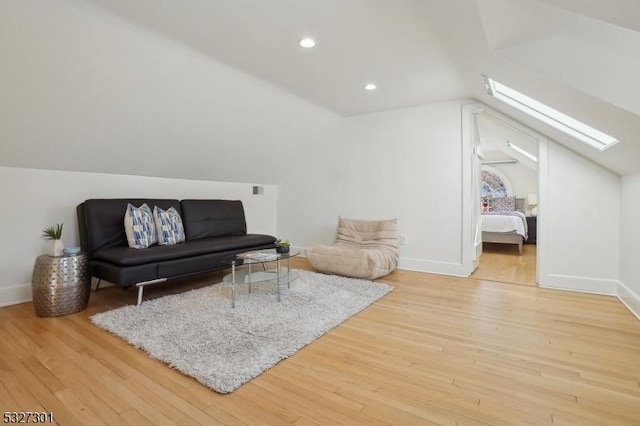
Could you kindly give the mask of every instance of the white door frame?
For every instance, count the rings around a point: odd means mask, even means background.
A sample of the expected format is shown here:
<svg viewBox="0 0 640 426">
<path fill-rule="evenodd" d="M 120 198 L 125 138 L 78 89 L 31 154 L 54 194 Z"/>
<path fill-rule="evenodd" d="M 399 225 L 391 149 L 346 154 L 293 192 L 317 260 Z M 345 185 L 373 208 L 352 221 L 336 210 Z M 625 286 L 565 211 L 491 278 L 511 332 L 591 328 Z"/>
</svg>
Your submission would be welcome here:
<svg viewBox="0 0 640 426">
<path fill-rule="evenodd" d="M 511 127 L 538 141 L 538 210 L 537 223 L 538 237 L 536 247 L 537 254 L 536 269 L 536 283 L 540 277 L 545 275 L 548 268 L 547 250 L 546 225 L 544 220 L 546 208 L 548 189 L 548 139 L 540 134 L 509 117 L 479 102 L 462 106 L 462 216 L 462 266 L 464 273 L 469 277 L 477 265 L 474 259 L 476 252 L 474 241 L 475 232 L 474 225 L 474 191 L 480 191 L 473 184 L 473 163 L 475 140 L 475 115 L 485 113 L 489 114 Z"/>
</svg>

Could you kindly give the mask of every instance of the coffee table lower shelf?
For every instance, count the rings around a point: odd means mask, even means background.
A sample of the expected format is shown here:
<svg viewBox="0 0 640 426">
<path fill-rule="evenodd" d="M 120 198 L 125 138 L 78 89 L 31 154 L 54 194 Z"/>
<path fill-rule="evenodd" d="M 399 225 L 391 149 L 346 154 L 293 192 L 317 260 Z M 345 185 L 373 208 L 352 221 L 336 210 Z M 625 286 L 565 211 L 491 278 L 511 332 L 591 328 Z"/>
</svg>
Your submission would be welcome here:
<svg viewBox="0 0 640 426">
<path fill-rule="evenodd" d="M 299 277 L 298 271 L 287 268 L 280 268 L 279 275 L 277 269 L 270 269 L 266 270 L 258 269 L 258 264 L 251 264 L 244 268 L 239 268 L 234 265 L 231 272 L 223 277 L 223 281 L 232 285 L 232 307 L 235 308 L 235 286 L 238 284 L 248 284 L 248 292 L 252 294 L 252 284 L 262 282 L 271 282 L 276 284 L 277 288 L 277 294 L 278 302 L 280 302 L 280 284 L 286 283 L 288 288 L 290 288 L 290 283 Z"/>
</svg>

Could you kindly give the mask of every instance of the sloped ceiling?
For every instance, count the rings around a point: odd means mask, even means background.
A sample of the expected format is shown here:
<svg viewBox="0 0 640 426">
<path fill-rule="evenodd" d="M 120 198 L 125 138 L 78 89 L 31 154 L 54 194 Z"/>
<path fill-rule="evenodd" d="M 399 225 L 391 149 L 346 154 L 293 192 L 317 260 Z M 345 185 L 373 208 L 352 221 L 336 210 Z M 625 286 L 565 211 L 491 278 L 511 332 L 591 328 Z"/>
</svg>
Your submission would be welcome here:
<svg viewBox="0 0 640 426">
<path fill-rule="evenodd" d="M 430 11 L 417 7 L 419 0 L 395 0 L 391 1 L 367 0 L 268 0 L 191 0 L 180 2 L 173 0 L 88 0 L 134 22 L 178 40 L 217 59 L 244 70 L 342 115 L 351 115 L 459 98 L 467 95 L 464 85 L 437 33 L 425 22 Z M 298 46 L 298 41 L 310 35 L 318 42 L 313 50 L 305 51 Z M 379 85 L 379 91 L 371 93 L 362 90 L 368 81 Z"/>
<path fill-rule="evenodd" d="M 640 16 L 640 0 L 332 0 L 134 0 L 66 0 L 58 2 L 39 0 L 8 0 L 2 3 L 6 13 L 15 11 L 39 17 L 23 22 L 5 14 L 0 26 L 0 39 L 10 25 L 23 39 L 0 41 L 1 52 L 11 65 L 25 63 L 24 69 L 0 70 L 0 77 L 7 80 L 33 75 L 33 90 L 62 100 L 68 86 L 82 84 L 75 95 L 83 102 L 95 100 L 98 110 L 87 118 L 98 121 L 100 133 L 70 134 L 73 122 L 58 124 L 62 130 L 41 136 L 43 129 L 26 122 L 27 115 L 17 117 L 15 109 L 45 113 L 52 124 L 61 120 L 47 105 L 27 104 L 24 94 L 7 83 L 4 95 L 12 95 L 17 102 L 0 107 L 7 132 L 4 141 L 25 139 L 18 148 L 0 151 L 0 165 L 44 167 L 53 160 L 70 170 L 76 167 L 56 154 L 54 147 L 77 153 L 78 169 L 126 173 L 136 167 L 139 173 L 201 179 L 276 182 L 280 175 L 269 171 L 305 152 L 303 146 L 321 141 L 320 132 L 347 116 L 454 99 L 474 98 L 515 119 L 618 174 L 640 172 Z M 601 153 L 487 96 L 480 74 L 495 79 L 620 139 L 620 143 Z M 143 74 L 132 76 L 121 71 L 118 60 L 168 81 L 179 71 L 181 86 L 168 88 L 181 103 L 160 108 L 162 93 L 156 93 Z M 152 162 L 125 164 L 118 152 L 146 139 L 166 143 L 166 150 L 153 150 Z M 125 28 L 144 49 L 115 33 L 94 46 L 96 22 L 82 26 L 77 10 L 96 16 L 97 25 Z M 75 58 L 85 62 L 68 76 L 61 69 L 52 84 L 44 84 L 34 71 L 57 60 L 72 64 Z M 244 168 L 224 159 L 233 158 L 239 145 L 263 159 L 254 168 Z M 133 111 L 120 135 L 112 111 L 118 107 L 119 90 Z M 224 66 L 252 78 L 242 100 L 233 97 L 246 80 L 236 76 L 231 86 L 217 77 L 231 73 Z M 257 125 L 238 115 L 249 107 L 253 116 L 259 116 L 260 102 L 278 102 Z M 169 144 L 181 143 L 194 155 L 177 168 Z M 92 78 L 103 68 L 112 63 L 112 75 L 101 89 Z M 303 51 L 296 42 L 307 35 L 316 38 L 317 47 Z M 72 20 L 79 30 L 74 39 L 63 37 L 63 26 Z M 38 60 L 36 39 L 61 49 L 46 51 Z M 379 85 L 375 92 L 365 92 L 362 86 L 370 81 Z M 126 140 L 127 132 L 136 126 L 135 140 Z M 173 127 L 168 117 L 178 117 L 182 124 Z M 84 146 L 87 140 L 100 140 L 98 146 Z M 37 153 L 45 153 L 52 157 L 38 161 Z M 133 80 L 118 88 L 118 79 Z M 99 59 L 105 46 L 110 56 Z M 207 158 L 219 158 L 214 168 Z M 185 112 L 192 102 L 197 111 Z M 55 106 L 64 111 L 64 100 Z M 174 62 L 162 63 L 163 55 Z M 198 69 L 187 64 L 186 56 Z M 161 130 L 150 130 L 157 123 Z M 143 93 L 136 88 L 147 85 Z"/>
<path fill-rule="evenodd" d="M 640 72 L 640 32 L 543 4 L 533 4 L 500 0 L 480 0 L 480 13 L 486 38 L 491 50 L 506 58 L 531 70 L 551 81 L 555 80 L 596 97 L 635 114 L 640 114 L 640 81 L 637 77 Z M 626 84 L 614 84 L 616 80 Z"/>
<path fill-rule="evenodd" d="M 640 171 L 640 37 L 640 2 L 633 0 L 483 0 L 402 0 L 386 1 L 364 0 L 326 0 L 321 2 L 305 0 L 256 1 L 191 0 L 185 3 L 166 0 L 89 0 L 104 8 L 174 38 L 342 115 L 350 115 L 472 96 L 515 118 L 620 175 Z M 601 153 L 488 97 L 479 75 L 485 74 L 620 139 L 624 142 Z M 302 52 L 295 42 L 303 36 L 313 36 L 319 44 L 313 50 Z M 371 80 L 380 88 L 374 93 L 364 92 L 361 87 Z"/>
<path fill-rule="evenodd" d="M 538 151 L 537 140 L 507 125 L 490 114 L 484 113 L 476 115 L 476 120 L 480 137 L 483 155 L 484 159 L 488 161 L 515 160 L 528 169 L 536 173 L 538 170 L 538 163 L 508 146 L 508 141 L 535 157 L 538 157 Z"/>
<path fill-rule="evenodd" d="M 429 1 L 423 6 L 437 10 L 437 19 L 432 20 L 432 24 L 451 35 L 444 40 L 473 97 L 512 117 L 589 159 L 619 174 L 633 173 L 640 170 L 640 114 L 639 107 L 640 80 L 636 77 L 640 71 L 637 21 L 628 18 L 640 15 L 640 2 L 616 0 L 605 2 L 560 0 L 458 0 L 454 2 Z M 479 78 L 482 73 L 619 139 L 621 143 L 601 153 L 554 129 L 488 96 Z"/>
</svg>

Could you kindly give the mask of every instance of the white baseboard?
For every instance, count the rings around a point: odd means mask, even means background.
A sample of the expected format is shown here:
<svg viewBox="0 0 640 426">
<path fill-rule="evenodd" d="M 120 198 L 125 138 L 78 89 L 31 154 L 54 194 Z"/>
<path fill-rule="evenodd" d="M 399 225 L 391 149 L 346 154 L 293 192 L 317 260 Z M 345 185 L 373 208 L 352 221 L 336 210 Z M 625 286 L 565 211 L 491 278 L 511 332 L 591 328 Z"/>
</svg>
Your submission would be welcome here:
<svg viewBox="0 0 640 426">
<path fill-rule="evenodd" d="M 640 320 L 640 296 L 634 292 L 627 286 L 623 282 L 618 282 L 617 292 L 617 296 L 620 301 L 626 306 L 637 319 Z"/>
<path fill-rule="evenodd" d="M 12 287 L 0 288 L 0 307 L 9 306 L 32 301 L 32 291 L 31 282 L 26 284 L 13 286 Z M 106 281 L 102 281 L 99 288 L 104 288 L 112 286 L 114 285 Z M 92 277 L 91 280 L 91 289 L 95 288 L 96 278 Z"/>
<path fill-rule="evenodd" d="M 590 293 L 617 296 L 618 281 L 614 280 L 587 278 L 589 277 L 572 276 L 555 274 L 550 274 L 545 277 L 540 277 L 539 282 L 539 287 L 544 288 L 566 290 Z"/>
<path fill-rule="evenodd" d="M 2 288 L 0 288 L 0 307 L 18 304 L 31 301 L 32 299 L 32 292 L 31 283 Z"/>
<path fill-rule="evenodd" d="M 448 262 L 424 260 L 424 259 L 407 258 L 401 257 L 399 261 L 398 269 L 429 273 L 461 277 L 468 277 L 469 275 L 465 271 L 461 263 Z"/>
</svg>

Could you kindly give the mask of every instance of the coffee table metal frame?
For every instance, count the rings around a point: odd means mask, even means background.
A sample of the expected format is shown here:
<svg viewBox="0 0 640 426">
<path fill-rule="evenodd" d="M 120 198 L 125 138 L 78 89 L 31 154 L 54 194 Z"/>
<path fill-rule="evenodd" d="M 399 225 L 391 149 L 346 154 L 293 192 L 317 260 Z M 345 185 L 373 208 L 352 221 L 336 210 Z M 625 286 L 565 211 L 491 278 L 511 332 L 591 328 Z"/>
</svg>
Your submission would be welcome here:
<svg viewBox="0 0 640 426">
<path fill-rule="evenodd" d="M 256 282 L 275 281 L 277 289 L 277 301 L 281 302 L 280 282 L 286 280 L 288 289 L 290 287 L 290 283 L 298 277 L 296 271 L 291 271 L 290 264 L 290 258 L 299 255 L 300 251 L 298 250 L 287 253 L 277 253 L 272 249 L 253 251 L 250 253 L 256 253 L 277 254 L 277 258 L 269 259 L 264 259 L 245 257 L 246 253 L 241 253 L 236 255 L 235 259 L 231 262 L 232 272 L 224 277 L 222 281 L 231 283 L 232 291 L 232 308 L 235 308 L 235 288 L 239 278 L 243 278 L 243 281 L 248 280 L 248 292 L 252 294 L 252 284 Z M 267 270 L 265 263 L 276 262 L 276 270 Z M 237 266 L 240 261 L 248 268 L 244 270 L 237 270 Z M 262 271 L 254 271 L 252 266 L 258 264 L 262 265 Z M 286 273 L 282 272 L 281 262 L 286 259 Z"/>
</svg>

